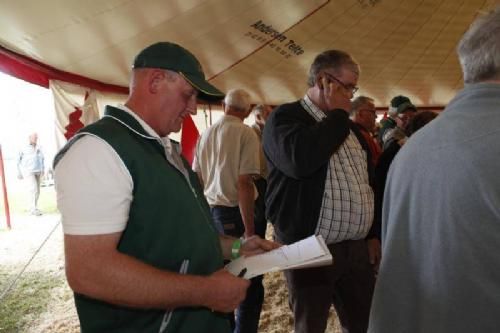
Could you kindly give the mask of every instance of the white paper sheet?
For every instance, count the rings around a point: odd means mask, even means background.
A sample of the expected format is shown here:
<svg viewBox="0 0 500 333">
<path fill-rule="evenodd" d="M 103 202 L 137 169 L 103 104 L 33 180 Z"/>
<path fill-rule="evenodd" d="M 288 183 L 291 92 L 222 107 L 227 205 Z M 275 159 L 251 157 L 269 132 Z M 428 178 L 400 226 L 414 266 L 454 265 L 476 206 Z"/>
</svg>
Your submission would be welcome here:
<svg viewBox="0 0 500 333">
<path fill-rule="evenodd" d="M 281 270 L 295 268 L 301 268 L 327 265 L 332 263 L 332 256 L 327 247 L 321 235 L 317 236 L 312 236 L 292 244 L 283 246 L 277 249 L 261 254 L 249 257 L 241 257 L 227 264 L 225 268 L 233 274 L 238 276 L 245 267 L 246 271 L 243 277 L 248 279 L 266 273 Z"/>
</svg>

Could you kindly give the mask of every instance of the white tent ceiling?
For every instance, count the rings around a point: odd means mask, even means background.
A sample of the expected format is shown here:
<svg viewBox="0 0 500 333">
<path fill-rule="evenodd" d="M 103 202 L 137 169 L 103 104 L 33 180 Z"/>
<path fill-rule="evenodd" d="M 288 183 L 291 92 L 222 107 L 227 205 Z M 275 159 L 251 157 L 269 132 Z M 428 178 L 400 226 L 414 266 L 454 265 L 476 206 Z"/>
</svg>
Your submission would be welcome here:
<svg viewBox="0 0 500 333">
<path fill-rule="evenodd" d="M 498 0 L 85 0 L 2 0 L 0 4 L 0 45 L 6 48 L 61 70 L 80 75 L 109 84 L 127 86 L 130 65 L 135 54 L 144 47 L 156 41 L 172 41 L 183 45 L 198 57 L 212 83 L 224 90 L 238 87 L 247 89 L 252 94 L 254 102 L 277 104 L 297 99 L 303 95 L 308 68 L 315 55 L 326 49 L 337 48 L 351 53 L 361 65 L 360 94 L 374 97 L 378 106 L 385 106 L 395 94 L 406 94 L 418 105 L 445 105 L 462 85 L 461 74 L 455 51 L 457 41 L 478 13 L 492 9 Z"/>
</svg>

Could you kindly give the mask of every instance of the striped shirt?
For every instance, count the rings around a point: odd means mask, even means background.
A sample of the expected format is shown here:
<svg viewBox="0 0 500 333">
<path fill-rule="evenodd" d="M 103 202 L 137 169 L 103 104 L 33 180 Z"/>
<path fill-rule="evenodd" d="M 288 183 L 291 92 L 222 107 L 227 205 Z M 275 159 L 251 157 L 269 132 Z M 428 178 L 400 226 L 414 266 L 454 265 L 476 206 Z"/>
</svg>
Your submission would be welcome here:
<svg viewBox="0 0 500 333">
<path fill-rule="evenodd" d="M 374 213 L 374 195 L 369 183 L 367 164 L 367 156 L 352 129 L 347 137 L 330 159 L 325 182 L 325 186 L 319 218 L 315 234 L 322 235 L 328 245 L 346 240 L 355 240 L 365 238 L 372 224 Z M 326 116 L 324 112 L 314 105 L 307 95 L 300 101 L 305 110 L 318 122 Z"/>
</svg>

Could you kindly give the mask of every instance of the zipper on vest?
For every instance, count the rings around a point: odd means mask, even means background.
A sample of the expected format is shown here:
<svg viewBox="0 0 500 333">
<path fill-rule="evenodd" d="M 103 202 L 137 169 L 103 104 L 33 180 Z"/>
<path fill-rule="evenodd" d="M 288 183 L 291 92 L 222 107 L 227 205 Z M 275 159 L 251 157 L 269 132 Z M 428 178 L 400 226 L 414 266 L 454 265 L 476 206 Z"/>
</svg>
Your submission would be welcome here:
<svg viewBox="0 0 500 333">
<path fill-rule="evenodd" d="M 190 183 L 190 188 L 192 192 L 196 199 L 197 198 L 198 200 L 198 194 L 197 194 L 195 189 L 191 186 L 191 185 Z"/>
<path fill-rule="evenodd" d="M 175 309 L 173 309 L 165 312 L 160 326 L 159 333 L 163 333 L 165 331 L 169 324 L 171 320 L 173 313 Z M 186 259 L 182 262 L 179 272 L 179 274 L 187 274 L 188 269 L 189 265 L 189 261 L 190 260 Z"/>
<path fill-rule="evenodd" d="M 190 185 L 190 187 L 194 195 L 199 208 L 204 216 L 207 223 L 210 227 L 214 231 L 218 234 L 218 232 L 215 228 L 211 222 L 211 217 L 208 217 L 206 213 L 206 209 L 204 209 L 199 201 L 198 196 L 195 189 Z"/>
<path fill-rule="evenodd" d="M 214 232 L 218 233 L 214 226 L 211 222 L 211 217 L 208 217 L 205 210 L 199 201 L 199 197 L 196 191 L 192 185 L 189 176 L 189 172 L 190 171 L 186 170 L 188 179 L 185 174 L 182 172 L 174 165 L 167 159 L 167 163 L 171 165 L 182 177 L 189 187 L 194 196 L 198 206 L 201 212 L 205 218 L 206 222 Z"/>
</svg>

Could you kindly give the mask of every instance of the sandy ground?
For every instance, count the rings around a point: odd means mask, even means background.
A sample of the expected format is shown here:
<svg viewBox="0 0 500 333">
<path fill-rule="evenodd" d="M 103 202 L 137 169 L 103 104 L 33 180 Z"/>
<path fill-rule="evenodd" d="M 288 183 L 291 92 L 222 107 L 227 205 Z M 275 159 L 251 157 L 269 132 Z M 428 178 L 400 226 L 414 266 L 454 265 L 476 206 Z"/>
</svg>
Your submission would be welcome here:
<svg viewBox="0 0 500 333">
<path fill-rule="evenodd" d="M 46 215 L 39 217 L 25 217 L 13 218 L 11 222 L 13 227 L 11 231 L 0 231 L 0 264 L 18 271 L 26 264 L 52 230 L 54 231 L 30 264 L 28 270 L 41 270 L 53 275 L 57 278 L 65 281 L 64 274 L 63 237 L 58 215 Z M 259 329 L 260 333 L 288 333 L 293 332 L 293 319 L 288 306 L 287 291 L 282 273 L 266 274 L 264 281 L 266 292 Z M 79 332 L 79 325 L 70 289 L 64 281 L 61 287 L 55 288 L 51 294 L 51 298 L 47 311 L 29 325 L 27 332 L 34 333 L 74 333 Z M 332 310 L 326 332 L 331 333 L 341 332 L 336 315 Z M 0 227 L 5 225 L 4 221 L 0 221 Z"/>
<path fill-rule="evenodd" d="M 63 282 L 61 286 L 52 290 L 48 307 L 46 311 L 30 324 L 26 331 L 30 333 L 53 333 L 79 332 L 79 325 L 70 289 L 65 282 L 64 271 L 63 236 L 58 215 L 43 215 L 39 217 L 25 216 L 12 216 L 11 221 L 12 228 L 9 232 L 4 229 L 0 233 L 0 266 L 11 268 L 13 272 L 20 272 L 33 256 L 32 260 L 25 271 L 42 271 Z M 4 221 L 0 221 L 2 229 L 5 225 Z M 5 284 L 2 284 L 2 292 Z"/>
</svg>

